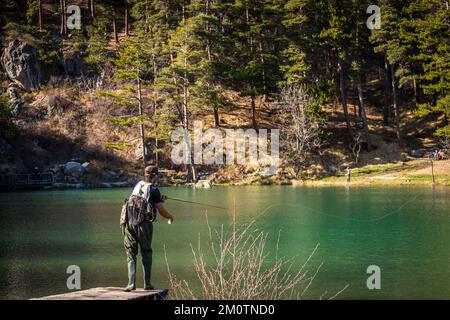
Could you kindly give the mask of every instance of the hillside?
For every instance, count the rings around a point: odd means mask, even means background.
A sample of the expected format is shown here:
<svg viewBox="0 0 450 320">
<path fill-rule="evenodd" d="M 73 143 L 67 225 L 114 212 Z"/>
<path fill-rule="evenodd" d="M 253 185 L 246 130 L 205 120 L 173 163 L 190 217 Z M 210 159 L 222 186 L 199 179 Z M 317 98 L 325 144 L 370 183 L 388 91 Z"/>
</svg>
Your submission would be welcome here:
<svg viewBox="0 0 450 320">
<path fill-rule="evenodd" d="M 217 30 L 199 18 L 202 8 L 188 7 L 189 19 L 180 16 L 180 5 L 175 1 L 168 29 L 161 29 L 160 33 L 149 33 L 149 26 L 157 28 L 162 19 L 157 7 L 149 9 L 150 25 L 142 27 L 141 1 L 133 1 L 130 6 L 96 3 L 95 17 L 83 1 L 73 1 L 82 8 L 82 31 L 65 30 L 56 3 L 42 1 L 42 27 L 36 28 L 37 13 L 25 15 L 26 1 L 7 4 L 2 16 L 2 63 L 0 88 L 12 116 L 4 115 L 4 128 L 12 127 L 0 135 L 0 173 L 31 172 L 36 166 L 42 171 L 51 170 L 59 174 L 60 182 L 98 186 L 103 182 L 121 182 L 134 181 L 142 170 L 142 140 L 146 140 L 147 162 L 157 161 L 160 167 L 175 171 L 173 181 L 186 181 L 186 167 L 174 165 L 170 157 L 172 146 L 169 134 L 178 127 L 187 127 L 195 121 L 202 121 L 204 128 L 235 129 L 280 129 L 281 165 L 274 176 L 262 177 L 258 166 L 242 165 L 197 165 L 196 171 L 218 183 L 255 184 L 275 183 L 286 184 L 301 180 L 316 180 L 326 183 L 340 183 L 347 167 L 352 168 L 355 183 L 364 183 L 367 173 L 372 181 L 393 182 L 406 175 L 421 176 L 429 174 L 428 161 L 414 159 L 427 157 L 436 149 L 448 149 L 448 137 L 441 134 L 448 125 L 448 115 L 444 105 L 447 91 L 443 88 L 430 89 L 429 76 L 423 71 L 421 83 L 428 90 L 398 84 L 411 78 L 404 76 L 388 76 L 383 66 L 383 57 L 374 50 L 381 40 L 372 40 L 378 34 L 356 33 L 368 47 L 364 50 L 356 46 L 347 52 L 345 46 L 331 47 L 335 42 L 304 48 L 309 75 L 316 83 L 306 80 L 298 81 L 312 102 L 308 106 L 308 120 L 317 131 L 317 143 L 301 151 L 292 148 L 292 131 L 295 125 L 286 110 L 281 94 L 288 85 L 300 66 L 291 56 L 286 56 L 289 48 L 300 45 L 290 29 L 283 30 L 292 38 L 283 41 L 268 34 L 261 38 L 243 25 L 233 24 L 234 11 L 227 12 L 220 22 L 224 28 Z M 7 52 L 18 50 L 37 62 L 24 61 L 24 68 L 36 68 L 32 76 L 11 77 L 11 67 L 7 67 Z M 65 163 L 89 163 L 90 171 L 81 176 L 67 177 Z M 448 163 L 437 161 L 437 184 L 448 184 Z M 334 67 L 342 64 L 332 54 L 336 48 L 346 54 L 346 75 Z M 273 14 L 274 23 L 280 18 L 286 27 L 291 6 Z M 262 9 L 252 8 L 253 25 L 260 22 L 259 17 L 267 14 Z M 145 69 L 133 79 L 133 65 L 141 60 Z M 246 47 L 249 39 L 259 42 L 259 54 Z M 139 115 L 136 101 L 136 78 L 139 83 L 139 102 L 143 107 L 143 114 Z M 176 45 L 192 48 L 188 56 L 182 56 Z M 364 56 L 362 67 L 352 67 L 361 60 L 355 51 Z M 317 50 L 330 50 L 330 55 L 314 55 Z M 145 137 L 140 136 L 140 118 L 145 128 Z M 204 27 L 214 36 L 210 39 L 202 33 Z M 214 2 L 212 18 L 221 8 Z M 394 78 L 397 82 L 393 92 L 389 86 Z M 324 30 L 329 26 L 323 21 L 318 23 Z M 442 10 L 437 4 L 429 10 Z M 359 14 L 352 8 L 348 8 L 352 14 Z M 425 103 L 432 108 L 425 112 Z"/>
</svg>

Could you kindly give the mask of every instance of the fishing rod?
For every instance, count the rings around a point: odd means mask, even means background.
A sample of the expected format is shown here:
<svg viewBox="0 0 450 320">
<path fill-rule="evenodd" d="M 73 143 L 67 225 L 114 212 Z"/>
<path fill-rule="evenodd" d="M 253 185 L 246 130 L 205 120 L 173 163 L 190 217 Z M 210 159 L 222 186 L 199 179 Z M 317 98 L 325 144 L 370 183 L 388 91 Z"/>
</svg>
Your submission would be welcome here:
<svg viewBox="0 0 450 320">
<path fill-rule="evenodd" d="M 177 198 L 171 197 L 166 196 L 167 198 L 168 199 L 176 201 L 188 203 L 195 204 L 203 206 L 215 208 L 225 210 L 229 210 L 228 208 L 217 206 L 209 204 L 198 202 L 181 199 Z"/>
</svg>

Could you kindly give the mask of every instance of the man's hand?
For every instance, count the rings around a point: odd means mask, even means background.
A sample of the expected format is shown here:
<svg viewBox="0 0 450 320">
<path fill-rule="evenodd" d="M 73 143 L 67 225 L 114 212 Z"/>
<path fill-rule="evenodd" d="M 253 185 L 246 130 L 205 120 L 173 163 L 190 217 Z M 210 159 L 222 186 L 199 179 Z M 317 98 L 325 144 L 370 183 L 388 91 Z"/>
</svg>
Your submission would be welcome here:
<svg viewBox="0 0 450 320">
<path fill-rule="evenodd" d="M 161 195 L 161 199 L 163 202 L 169 198 L 165 195 Z"/>
<path fill-rule="evenodd" d="M 159 213 L 164 217 L 169 220 L 168 222 L 169 224 L 173 223 L 174 218 L 173 217 L 167 210 L 164 206 L 162 202 L 158 203 L 157 202 L 156 206 L 158 210 Z"/>
</svg>

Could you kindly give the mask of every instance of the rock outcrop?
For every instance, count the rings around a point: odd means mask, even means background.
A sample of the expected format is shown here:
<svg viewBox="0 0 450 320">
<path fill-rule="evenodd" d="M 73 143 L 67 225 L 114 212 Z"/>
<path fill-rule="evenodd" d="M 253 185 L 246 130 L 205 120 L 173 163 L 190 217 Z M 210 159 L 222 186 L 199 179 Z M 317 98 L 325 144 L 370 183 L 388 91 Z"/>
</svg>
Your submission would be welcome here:
<svg viewBox="0 0 450 320">
<path fill-rule="evenodd" d="M 9 78 L 26 91 L 30 92 L 32 90 L 39 87 L 41 81 L 41 77 L 38 65 L 37 54 L 37 50 L 22 40 L 15 39 L 5 48 L 1 58 L 1 62 Z"/>
</svg>

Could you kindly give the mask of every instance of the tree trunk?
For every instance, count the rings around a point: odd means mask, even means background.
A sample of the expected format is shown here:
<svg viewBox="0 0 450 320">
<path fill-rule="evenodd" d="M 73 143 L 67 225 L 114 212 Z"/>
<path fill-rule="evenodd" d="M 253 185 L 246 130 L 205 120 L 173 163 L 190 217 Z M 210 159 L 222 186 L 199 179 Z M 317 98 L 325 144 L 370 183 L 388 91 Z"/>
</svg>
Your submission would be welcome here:
<svg viewBox="0 0 450 320">
<path fill-rule="evenodd" d="M 255 102 L 256 98 L 253 93 L 251 96 L 251 102 L 252 120 L 252 125 L 255 130 L 257 128 L 256 115 L 256 104 Z"/>
<path fill-rule="evenodd" d="M 64 33 L 66 36 L 68 32 L 67 31 L 67 9 L 66 0 L 63 0 L 63 7 L 64 13 L 63 11 L 64 17 Z"/>
<path fill-rule="evenodd" d="M 189 126 L 188 111 L 189 97 L 188 99 L 189 93 L 189 81 L 187 75 L 188 66 L 187 53 L 188 52 L 187 47 L 187 34 L 184 28 L 184 44 L 186 47 L 184 58 L 184 67 L 183 90 L 183 103 L 184 123 L 185 129 L 188 135 L 189 133 Z M 187 152 L 190 156 L 190 164 L 188 167 L 191 171 L 192 176 L 191 177 L 194 183 L 197 181 L 193 155 L 191 145 L 188 139 L 187 148 L 188 148 Z M 183 4 L 182 9 L 182 19 L 185 23 L 185 7 Z"/>
<path fill-rule="evenodd" d="M 154 151 L 155 163 L 158 168 L 159 164 L 159 158 L 158 151 L 159 143 L 157 131 L 158 131 L 158 121 L 155 119 L 154 121 L 155 125 L 155 129 L 156 133 L 155 138 L 155 147 Z M 153 113 L 152 117 L 154 118 L 156 118 L 157 114 L 157 103 L 153 93 Z"/>
<path fill-rule="evenodd" d="M 128 38 L 129 34 L 129 24 L 128 15 L 129 17 L 128 10 L 128 3 L 126 3 L 125 8 L 125 14 L 124 18 L 125 22 L 125 34 Z"/>
<path fill-rule="evenodd" d="M 353 107 L 354 106 L 353 110 L 354 122 L 354 126 L 355 130 L 358 130 L 358 121 L 360 117 L 357 116 L 360 114 L 360 109 L 359 100 L 358 100 L 356 95 L 354 93 L 352 96 Z M 355 92 L 353 85 L 352 87 L 352 92 Z M 357 113 L 357 109 L 359 109 L 358 111 Z"/>
<path fill-rule="evenodd" d="M 341 103 L 342 102 L 345 119 L 348 133 L 349 133 L 350 137 L 353 137 L 353 133 L 351 127 L 349 118 L 347 102 L 347 99 L 345 87 L 345 74 L 344 61 L 341 59 L 339 59 L 338 65 L 339 69 L 340 81 Z"/>
<path fill-rule="evenodd" d="M 419 93 L 417 81 L 415 75 L 413 78 L 413 86 L 415 102 L 415 106 L 420 103 L 419 98 Z"/>
<path fill-rule="evenodd" d="M 385 73 L 385 95 L 384 99 L 383 118 L 383 122 L 385 126 L 387 126 L 389 122 L 389 67 L 386 56 L 385 59 L 384 63 Z"/>
<path fill-rule="evenodd" d="M 60 0 L 61 21 L 60 32 L 60 34 L 65 35 L 67 30 L 66 25 L 67 21 L 66 20 L 66 9 L 65 0 Z"/>
<path fill-rule="evenodd" d="M 116 15 L 116 8 L 117 7 L 113 6 L 113 22 L 112 20 L 113 28 L 113 33 L 115 42 L 117 45 L 119 41 L 118 36 L 117 30 Z"/>
<path fill-rule="evenodd" d="M 220 126 L 219 119 L 219 109 L 218 105 L 214 102 L 213 107 L 214 121 L 214 125 L 216 129 Z M 211 63 L 213 59 L 212 57 L 211 42 L 209 38 L 208 37 L 206 44 L 206 49 L 208 60 Z M 210 12 L 210 8 L 211 2 L 210 0 L 206 0 L 205 13 L 206 16 L 208 16 Z M 206 34 L 210 34 L 210 25 L 207 19 L 206 21 L 205 28 Z M 214 86 L 214 83 L 212 79 L 211 82 L 211 86 Z"/>
<path fill-rule="evenodd" d="M 142 147 L 143 157 L 143 163 L 144 171 L 147 164 L 146 161 L 146 156 L 147 152 L 146 151 L 145 139 L 144 130 L 144 120 L 143 116 L 144 116 L 142 103 L 141 92 L 140 71 L 138 67 L 137 70 L 137 92 L 138 96 L 139 116 L 141 117 L 140 126 L 140 135 Z"/>
<path fill-rule="evenodd" d="M 396 128 L 396 132 L 398 143 L 401 147 L 402 143 L 402 139 L 400 129 L 400 118 L 399 109 L 397 104 L 396 85 L 394 69 L 393 65 L 390 66 L 391 76 L 392 89 L 393 99 L 394 110 L 395 116 Z"/>
<path fill-rule="evenodd" d="M 214 118 L 215 128 L 218 128 L 220 125 L 219 116 L 218 107 L 219 106 L 215 105 L 213 107 L 214 114 Z"/>
<path fill-rule="evenodd" d="M 267 88 L 266 83 L 266 78 L 264 65 L 265 65 L 264 57 L 264 53 L 263 44 L 261 40 L 259 43 L 260 57 L 260 61 L 262 72 L 263 90 L 265 93 Z"/>
<path fill-rule="evenodd" d="M 370 139 L 369 135 L 367 118 L 363 97 L 363 93 L 361 81 L 359 80 L 357 85 L 359 102 L 361 113 L 363 124 L 363 126 L 366 138 L 367 146 L 367 151 L 370 151 Z"/>
<path fill-rule="evenodd" d="M 94 0 L 90 0 L 90 13 L 91 19 L 94 19 L 95 17 L 95 7 Z"/>
<path fill-rule="evenodd" d="M 157 103 L 154 89 L 157 81 L 158 73 L 156 62 L 155 52 L 153 49 L 152 58 L 152 62 L 153 82 L 153 92 L 152 96 L 154 112 L 153 113 L 153 117 L 156 118 L 157 112 Z M 155 143 L 155 149 L 154 154 L 155 152 L 155 158 L 156 166 L 158 166 L 159 162 L 159 158 L 158 149 L 159 145 L 158 136 L 156 132 Z M 158 127 L 158 122 L 155 118 L 155 130 L 157 133 Z M 153 43 L 153 47 L 154 49 L 154 45 Z"/>
<path fill-rule="evenodd" d="M 42 1 L 40 0 L 38 0 L 38 21 L 39 29 L 41 32 L 43 28 L 42 27 Z"/>
<path fill-rule="evenodd" d="M 187 133 L 189 134 L 189 130 L 188 111 L 188 88 L 186 83 L 184 83 L 183 86 L 183 111 L 184 123 L 184 127 Z M 188 139 L 186 154 L 190 154 L 190 162 L 187 167 L 187 172 L 189 178 L 189 170 L 190 170 L 192 182 L 196 183 L 196 174 L 194 162 L 194 158 L 192 152 L 191 144 L 190 143 Z"/>
</svg>

